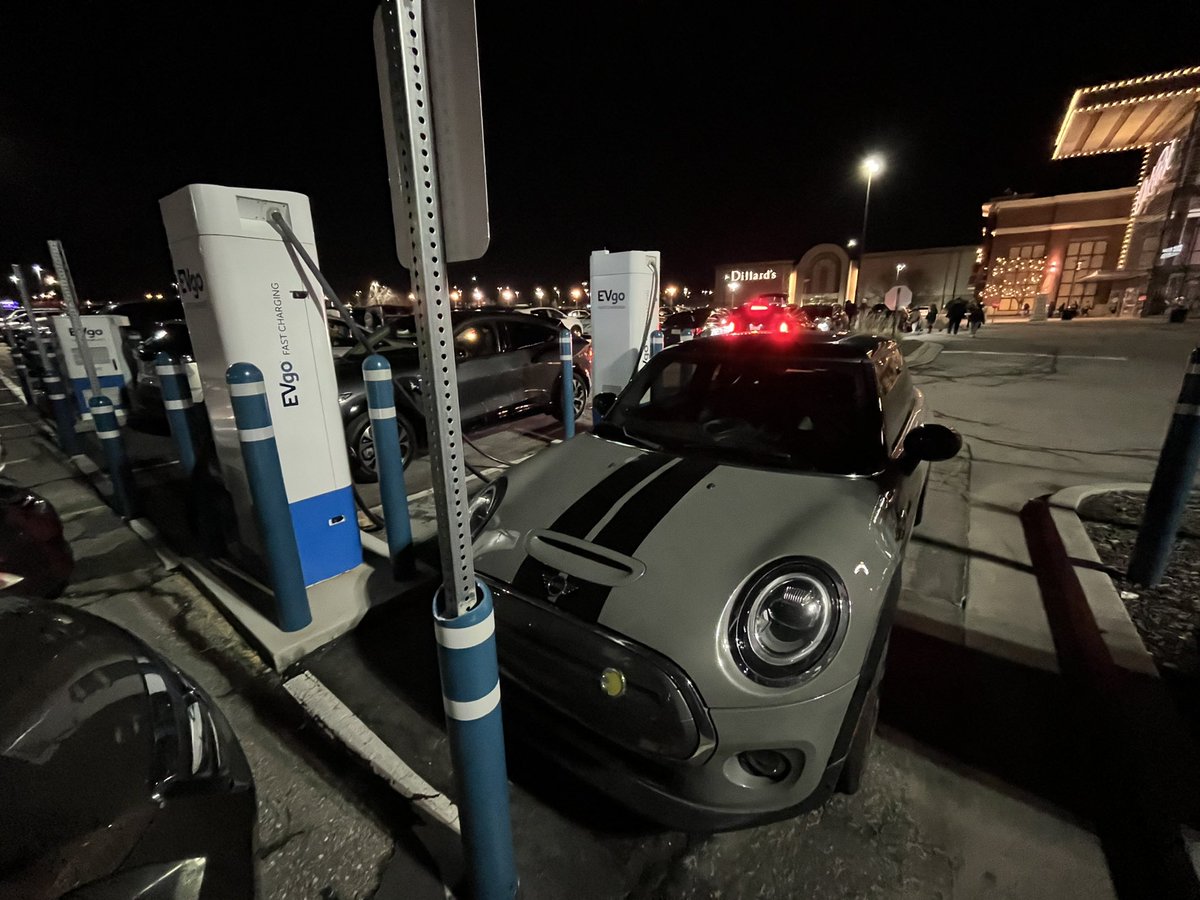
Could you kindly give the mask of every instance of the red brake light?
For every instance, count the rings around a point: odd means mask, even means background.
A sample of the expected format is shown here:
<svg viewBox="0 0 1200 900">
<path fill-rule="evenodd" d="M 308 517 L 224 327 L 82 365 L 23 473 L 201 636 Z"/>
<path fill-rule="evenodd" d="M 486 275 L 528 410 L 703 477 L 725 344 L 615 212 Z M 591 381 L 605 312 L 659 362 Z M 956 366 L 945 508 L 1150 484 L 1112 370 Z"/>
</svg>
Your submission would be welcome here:
<svg viewBox="0 0 1200 900">
<path fill-rule="evenodd" d="M 767 311 L 770 307 L 766 305 L 758 304 L 754 304 L 750 306 L 750 310 L 757 311 Z"/>
<path fill-rule="evenodd" d="M 787 333 L 789 330 L 789 325 L 786 321 L 779 323 L 779 331 L 782 333 Z"/>
</svg>

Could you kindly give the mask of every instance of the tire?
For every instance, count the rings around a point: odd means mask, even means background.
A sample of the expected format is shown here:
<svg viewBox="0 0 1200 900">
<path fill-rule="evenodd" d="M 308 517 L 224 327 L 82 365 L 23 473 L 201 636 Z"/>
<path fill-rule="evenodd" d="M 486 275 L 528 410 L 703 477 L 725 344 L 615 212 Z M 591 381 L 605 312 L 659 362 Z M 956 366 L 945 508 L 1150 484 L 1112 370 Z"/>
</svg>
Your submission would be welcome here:
<svg viewBox="0 0 1200 900">
<path fill-rule="evenodd" d="M 864 701 L 836 787 L 838 792 L 848 795 L 856 794 L 861 786 L 869 754 L 870 745 L 874 734 L 878 718 L 880 685 L 886 661 L 887 647 L 885 646 L 873 683 Z"/>
<path fill-rule="evenodd" d="M 585 378 L 577 372 L 573 372 L 574 417 L 577 421 L 586 408 L 589 395 L 589 387 Z M 560 421 L 563 421 L 561 390 L 561 381 L 555 391 L 555 400 L 551 411 L 553 416 Z"/>
<path fill-rule="evenodd" d="M 375 453 L 369 414 L 364 412 L 351 421 L 346 430 L 347 447 L 354 480 L 363 483 L 374 483 L 379 479 L 375 465 Z M 416 433 L 408 419 L 401 413 L 397 411 L 396 420 L 399 433 L 404 467 L 408 468 L 416 454 Z"/>
</svg>

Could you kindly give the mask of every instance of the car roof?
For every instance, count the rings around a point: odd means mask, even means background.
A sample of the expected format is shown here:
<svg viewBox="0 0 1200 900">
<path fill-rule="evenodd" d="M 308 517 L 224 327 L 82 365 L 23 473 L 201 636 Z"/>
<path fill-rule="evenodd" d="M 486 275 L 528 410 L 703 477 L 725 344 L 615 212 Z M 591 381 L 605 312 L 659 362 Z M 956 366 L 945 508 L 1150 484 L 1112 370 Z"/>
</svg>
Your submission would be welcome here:
<svg viewBox="0 0 1200 900">
<path fill-rule="evenodd" d="M 773 334 L 739 334 L 700 338 L 667 348 L 663 353 L 711 356 L 715 357 L 737 357 L 786 356 L 829 359 L 863 360 L 873 355 L 882 345 L 890 343 L 891 339 L 882 335 L 841 333 L 837 334 L 804 333 L 795 335 Z"/>
</svg>

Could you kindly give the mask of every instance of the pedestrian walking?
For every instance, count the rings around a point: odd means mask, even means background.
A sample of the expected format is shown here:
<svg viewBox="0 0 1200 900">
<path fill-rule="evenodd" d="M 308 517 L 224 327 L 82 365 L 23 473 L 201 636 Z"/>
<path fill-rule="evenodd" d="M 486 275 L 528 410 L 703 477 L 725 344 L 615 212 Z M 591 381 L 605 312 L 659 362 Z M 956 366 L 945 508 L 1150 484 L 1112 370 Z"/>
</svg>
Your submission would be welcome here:
<svg viewBox="0 0 1200 900">
<path fill-rule="evenodd" d="M 946 306 L 947 326 L 947 331 L 951 334 L 958 334 L 960 325 L 967 312 L 967 303 L 964 299 L 956 297 Z"/>
<path fill-rule="evenodd" d="M 937 319 L 938 311 L 936 304 L 931 303 L 929 308 L 925 316 L 925 320 L 928 333 L 931 334 L 934 332 L 935 324 Z"/>
<path fill-rule="evenodd" d="M 978 301 L 973 301 L 969 309 L 968 316 L 969 327 L 972 337 L 975 337 L 985 321 L 985 313 L 983 307 Z"/>
</svg>

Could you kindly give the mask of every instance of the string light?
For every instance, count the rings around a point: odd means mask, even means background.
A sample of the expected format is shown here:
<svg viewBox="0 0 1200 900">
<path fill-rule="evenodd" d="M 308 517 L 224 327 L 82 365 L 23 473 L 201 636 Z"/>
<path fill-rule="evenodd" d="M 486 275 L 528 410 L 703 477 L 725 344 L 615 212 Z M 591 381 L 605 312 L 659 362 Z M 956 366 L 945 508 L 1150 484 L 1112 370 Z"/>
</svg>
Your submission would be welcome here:
<svg viewBox="0 0 1200 900">
<path fill-rule="evenodd" d="M 1036 296 L 1044 279 L 1047 256 L 1033 258 L 1025 257 L 1001 257 L 994 260 L 989 268 L 987 283 L 980 295 L 982 299 L 989 302 L 995 300 L 997 305 L 1004 300 L 1010 299 L 1018 303 L 1029 300 Z"/>
<path fill-rule="evenodd" d="M 1125 229 L 1121 248 L 1117 264 L 1117 270 L 1125 270 L 1129 250 L 1131 245 L 1132 235 L 1136 217 L 1135 212 L 1144 182 L 1148 175 L 1150 168 L 1149 162 L 1152 149 L 1146 148 L 1143 153 L 1136 190 L 1131 205 L 1130 217 Z"/>
</svg>

